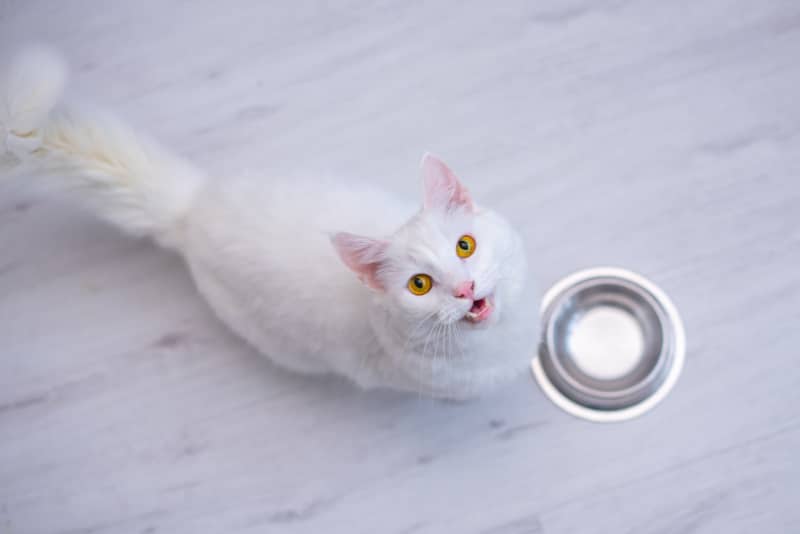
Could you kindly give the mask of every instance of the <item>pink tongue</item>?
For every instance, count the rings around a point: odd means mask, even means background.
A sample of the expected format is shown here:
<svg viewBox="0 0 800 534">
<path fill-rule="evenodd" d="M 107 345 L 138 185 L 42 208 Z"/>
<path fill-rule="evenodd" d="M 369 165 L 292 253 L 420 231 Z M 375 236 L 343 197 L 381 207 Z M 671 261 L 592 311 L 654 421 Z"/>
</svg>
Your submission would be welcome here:
<svg viewBox="0 0 800 534">
<path fill-rule="evenodd" d="M 478 313 L 483 309 L 485 304 L 485 300 L 483 299 L 479 299 L 481 300 L 474 301 L 474 302 L 470 310 L 473 313 Z"/>
</svg>

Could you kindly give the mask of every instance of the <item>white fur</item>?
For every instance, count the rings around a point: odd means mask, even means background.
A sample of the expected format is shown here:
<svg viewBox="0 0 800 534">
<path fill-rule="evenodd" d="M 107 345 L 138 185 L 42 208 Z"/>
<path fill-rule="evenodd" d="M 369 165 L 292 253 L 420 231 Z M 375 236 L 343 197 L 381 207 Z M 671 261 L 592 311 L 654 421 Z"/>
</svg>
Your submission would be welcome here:
<svg viewBox="0 0 800 534">
<path fill-rule="evenodd" d="M 403 203 L 372 187 L 347 188 L 334 183 L 261 181 L 250 177 L 211 179 L 111 118 L 57 107 L 54 95 L 63 84 L 62 62 L 39 51 L 36 62 L 23 55 L 2 88 L 9 107 L 0 121 L 9 135 L 4 161 L 80 186 L 99 213 L 128 232 L 152 236 L 183 255 L 200 290 L 223 321 L 276 363 L 299 372 L 340 373 L 363 387 L 383 387 L 463 398 L 523 372 L 536 347 L 538 301 L 528 282 L 524 248 L 517 233 L 500 215 L 476 205 L 449 169 L 435 158 L 427 158 L 425 208 Z M 475 280 L 476 299 L 494 293 L 495 309 L 488 321 L 476 325 L 463 319 L 473 302 L 453 296 L 453 287 L 466 280 Z M 425 272 L 435 280 L 430 293 L 417 297 L 406 288 L 410 276 Z M 465 233 L 477 240 L 475 255 L 463 260 L 456 255 L 456 242 Z M 22 110 L 16 103 L 24 100 L 25 128 L 15 127 Z M 36 146 L 20 141 L 34 139 Z"/>
<path fill-rule="evenodd" d="M 5 153 L 0 158 L 0 170 L 17 173 L 32 171 L 60 178 L 66 186 L 87 190 L 83 199 L 92 205 L 96 212 L 128 232 L 137 235 L 151 235 L 163 244 L 169 245 L 180 218 L 188 209 L 194 195 L 204 182 L 203 174 L 184 161 L 168 153 L 147 137 L 134 132 L 111 115 L 61 106 L 57 106 L 66 76 L 65 62 L 57 55 L 40 47 L 22 53 L 13 60 L 2 85 L 2 100 L 5 104 L 0 115 L 0 133 L 5 133 Z"/>
</svg>

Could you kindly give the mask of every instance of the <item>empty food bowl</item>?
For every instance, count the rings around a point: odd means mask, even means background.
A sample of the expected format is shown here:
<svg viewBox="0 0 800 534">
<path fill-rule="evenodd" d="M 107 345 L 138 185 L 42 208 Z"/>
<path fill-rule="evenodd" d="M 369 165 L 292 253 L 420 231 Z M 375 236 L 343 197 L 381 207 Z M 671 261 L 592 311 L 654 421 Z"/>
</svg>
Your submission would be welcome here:
<svg viewBox="0 0 800 534">
<path fill-rule="evenodd" d="M 575 273 L 556 283 L 545 295 L 542 305 L 542 337 L 537 357 L 532 362 L 534 376 L 546 395 L 557 405 L 573 415 L 594 421 L 605 422 L 626 420 L 642 414 L 662 400 L 674 385 L 682 369 L 685 352 L 685 336 L 681 319 L 669 298 L 651 282 L 632 272 L 617 268 L 594 268 Z"/>
</svg>

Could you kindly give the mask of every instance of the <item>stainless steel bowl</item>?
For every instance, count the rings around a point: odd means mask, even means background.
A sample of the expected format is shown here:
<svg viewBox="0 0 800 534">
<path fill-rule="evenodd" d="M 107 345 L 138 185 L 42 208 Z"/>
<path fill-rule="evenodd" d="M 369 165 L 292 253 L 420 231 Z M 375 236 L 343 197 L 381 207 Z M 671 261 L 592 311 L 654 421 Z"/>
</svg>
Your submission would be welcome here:
<svg viewBox="0 0 800 534">
<path fill-rule="evenodd" d="M 546 294 L 542 304 L 542 337 L 538 357 L 533 360 L 534 375 L 545 393 L 558 405 L 574 415 L 596 421 L 618 421 L 632 418 L 650 409 L 669 392 L 681 371 L 685 350 L 685 338 L 682 323 L 676 309 L 667 296 L 656 286 L 637 274 L 617 268 L 596 268 L 578 272 L 560 281 Z"/>
</svg>

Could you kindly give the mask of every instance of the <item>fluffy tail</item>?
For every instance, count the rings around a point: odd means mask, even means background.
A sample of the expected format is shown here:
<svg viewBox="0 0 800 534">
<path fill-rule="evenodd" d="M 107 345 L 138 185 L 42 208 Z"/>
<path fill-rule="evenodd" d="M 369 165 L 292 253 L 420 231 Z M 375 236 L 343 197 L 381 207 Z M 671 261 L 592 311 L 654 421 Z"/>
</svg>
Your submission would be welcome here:
<svg viewBox="0 0 800 534">
<path fill-rule="evenodd" d="M 64 61 L 52 51 L 39 48 L 23 52 L 12 61 L 0 83 L 0 173 L 35 173 L 57 178 L 66 186 L 77 189 L 89 204 L 102 216 L 131 234 L 152 236 L 164 245 L 175 246 L 181 218 L 188 208 L 195 193 L 204 181 L 204 175 L 184 161 L 168 153 L 152 141 L 136 133 L 113 117 L 104 114 L 81 112 L 59 104 L 67 73 Z"/>
</svg>

